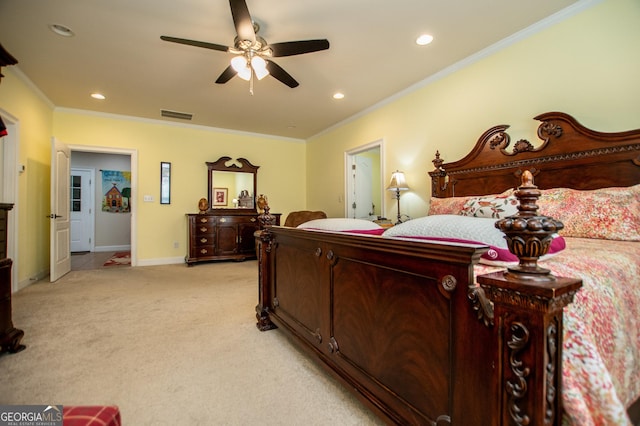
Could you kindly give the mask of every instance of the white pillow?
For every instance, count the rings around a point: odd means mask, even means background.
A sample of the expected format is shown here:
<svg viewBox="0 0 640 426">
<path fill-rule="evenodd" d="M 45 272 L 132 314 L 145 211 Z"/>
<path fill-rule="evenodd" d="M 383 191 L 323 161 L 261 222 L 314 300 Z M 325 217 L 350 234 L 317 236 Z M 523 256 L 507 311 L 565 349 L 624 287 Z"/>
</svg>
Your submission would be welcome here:
<svg viewBox="0 0 640 426">
<path fill-rule="evenodd" d="M 372 230 L 382 229 L 383 228 L 374 222 L 362 219 L 344 218 L 327 218 L 325 219 L 317 219 L 302 223 L 296 228 L 307 229 L 312 229 L 334 231 Z"/>
<path fill-rule="evenodd" d="M 483 244 L 489 246 L 489 250 L 480 256 L 480 263 L 499 266 L 506 266 L 520 263 L 519 259 L 509 251 L 504 233 L 494 226 L 498 219 L 452 215 L 434 215 L 414 219 L 391 228 L 383 233 L 383 237 L 406 237 L 425 240 Z M 563 238 L 555 233 L 547 254 L 539 259 L 542 260 L 554 255 L 565 249 L 566 244 Z"/>
<path fill-rule="evenodd" d="M 426 237 L 447 238 L 473 241 L 489 245 L 503 248 L 507 248 L 507 244 L 505 238 L 505 234 L 495 227 L 495 222 L 499 219 L 471 217 L 455 215 L 434 215 L 414 219 L 397 225 L 385 231 L 383 236 L 388 237 Z"/>
</svg>

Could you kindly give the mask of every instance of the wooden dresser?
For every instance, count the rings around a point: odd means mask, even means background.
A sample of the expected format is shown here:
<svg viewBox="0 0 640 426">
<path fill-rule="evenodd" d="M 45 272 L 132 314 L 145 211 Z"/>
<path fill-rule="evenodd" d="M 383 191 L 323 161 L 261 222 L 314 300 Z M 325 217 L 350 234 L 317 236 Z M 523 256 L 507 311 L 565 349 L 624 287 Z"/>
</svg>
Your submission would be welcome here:
<svg viewBox="0 0 640 426">
<path fill-rule="evenodd" d="M 0 353 L 7 351 L 11 353 L 19 352 L 26 347 L 20 343 L 24 335 L 24 331 L 14 328 L 12 320 L 12 300 L 11 302 L 12 287 L 11 282 L 12 260 L 7 257 L 7 227 L 8 211 L 13 208 L 13 204 L 8 204 L 0 203 Z"/>
<path fill-rule="evenodd" d="M 188 228 L 188 253 L 185 260 L 188 265 L 198 262 L 217 260 L 243 260 L 256 258 L 255 241 L 254 234 L 260 227 L 258 219 L 258 213 L 254 210 L 230 209 L 220 209 L 219 213 L 215 209 L 203 214 L 187 214 Z M 276 224 L 279 224 L 280 215 L 276 213 Z"/>
</svg>

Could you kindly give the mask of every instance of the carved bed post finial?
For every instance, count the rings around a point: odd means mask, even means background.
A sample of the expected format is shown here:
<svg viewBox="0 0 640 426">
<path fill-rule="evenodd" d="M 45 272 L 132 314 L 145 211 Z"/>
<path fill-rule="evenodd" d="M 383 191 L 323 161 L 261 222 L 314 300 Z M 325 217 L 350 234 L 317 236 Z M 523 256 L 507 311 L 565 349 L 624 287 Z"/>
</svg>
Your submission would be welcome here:
<svg viewBox="0 0 640 426">
<path fill-rule="evenodd" d="M 519 258 L 519 264 L 508 268 L 507 274 L 514 274 L 519 279 L 525 279 L 539 281 L 551 281 L 555 279 L 548 269 L 541 268 L 537 263 L 539 258 L 547 253 L 555 233 L 565 227 L 561 222 L 549 217 L 537 215 L 538 207 L 536 203 L 541 194 L 533 182 L 533 174 L 527 170 L 522 173 L 522 184 L 515 193 L 520 203 L 517 214 L 500 220 L 496 222 L 496 227 L 506 234 L 506 238 L 509 250 Z"/>
<path fill-rule="evenodd" d="M 434 165 L 437 170 L 440 170 L 442 165 L 444 162 L 444 160 L 440 158 L 440 154 L 441 155 L 437 149 L 435 156 L 435 159 L 433 160 L 432 161 Z"/>
<path fill-rule="evenodd" d="M 270 214 L 270 208 L 267 203 L 263 208 L 263 213 L 258 214 L 258 220 L 260 227 L 260 229 L 264 229 L 267 226 L 272 226 L 276 224 L 276 216 Z"/>
<path fill-rule="evenodd" d="M 441 157 L 439 151 L 436 151 L 435 157 L 432 161 L 435 167 L 434 171 L 428 173 L 432 179 L 432 196 L 436 196 L 441 197 L 447 189 L 449 182 L 449 177 L 447 172 L 442 166 L 444 161 Z"/>
</svg>

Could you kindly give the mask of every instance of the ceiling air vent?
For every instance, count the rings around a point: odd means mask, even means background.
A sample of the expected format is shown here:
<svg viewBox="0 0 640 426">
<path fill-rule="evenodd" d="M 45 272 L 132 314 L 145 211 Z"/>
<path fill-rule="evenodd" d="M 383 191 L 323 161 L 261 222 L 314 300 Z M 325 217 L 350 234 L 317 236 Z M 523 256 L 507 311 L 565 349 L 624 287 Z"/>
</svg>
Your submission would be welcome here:
<svg viewBox="0 0 640 426">
<path fill-rule="evenodd" d="M 168 110 L 161 110 L 161 115 L 164 117 L 179 119 L 187 120 L 191 120 L 193 115 L 193 114 L 174 111 Z"/>
</svg>

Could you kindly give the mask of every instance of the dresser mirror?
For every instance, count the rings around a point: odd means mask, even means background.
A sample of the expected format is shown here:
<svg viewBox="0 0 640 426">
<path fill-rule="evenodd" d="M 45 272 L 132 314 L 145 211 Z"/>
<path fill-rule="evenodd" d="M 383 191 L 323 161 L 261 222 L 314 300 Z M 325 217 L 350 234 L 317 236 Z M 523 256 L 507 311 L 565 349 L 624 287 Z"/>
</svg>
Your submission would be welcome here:
<svg viewBox="0 0 640 426">
<path fill-rule="evenodd" d="M 256 211 L 256 203 L 257 171 L 259 167 L 252 164 L 247 160 L 243 158 L 234 159 L 225 156 L 214 162 L 206 162 L 208 169 L 208 200 L 210 209 L 240 209 Z"/>
</svg>

